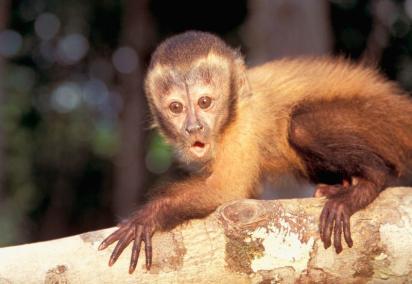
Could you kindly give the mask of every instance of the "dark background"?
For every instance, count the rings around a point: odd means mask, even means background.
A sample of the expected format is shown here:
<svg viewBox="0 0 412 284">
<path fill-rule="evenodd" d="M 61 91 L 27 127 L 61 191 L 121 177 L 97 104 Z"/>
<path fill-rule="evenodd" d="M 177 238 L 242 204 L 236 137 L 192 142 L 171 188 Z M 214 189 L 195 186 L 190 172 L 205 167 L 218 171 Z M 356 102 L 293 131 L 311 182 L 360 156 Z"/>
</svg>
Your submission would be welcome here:
<svg viewBox="0 0 412 284">
<path fill-rule="evenodd" d="M 149 117 L 142 89 L 142 82 L 149 57 L 156 45 L 167 36 L 191 29 L 210 31 L 220 35 L 234 47 L 239 47 L 251 66 L 276 58 L 287 56 L 334 54 L 375 65 L 389 78 L 397 81 L 408 90 L 412 90 L 412 1 L 378 0 L 374 1 L 350 0 L 271 0 L 228 1 L 92 0 L 30 0 L 22 1 L 0 0 L 0 246 L 44 240 L 111 226 L 121 217 L 127 216 L 139 203 L 150 184 L 171 165 L 171 156 L 167 147 L 155 132 L 148 130 Z M 280 193 L 277 197 L 309 195 L 308 191 L 294 192 L 299 187 L 288 184 L 277 186 Z"/>
</svg>

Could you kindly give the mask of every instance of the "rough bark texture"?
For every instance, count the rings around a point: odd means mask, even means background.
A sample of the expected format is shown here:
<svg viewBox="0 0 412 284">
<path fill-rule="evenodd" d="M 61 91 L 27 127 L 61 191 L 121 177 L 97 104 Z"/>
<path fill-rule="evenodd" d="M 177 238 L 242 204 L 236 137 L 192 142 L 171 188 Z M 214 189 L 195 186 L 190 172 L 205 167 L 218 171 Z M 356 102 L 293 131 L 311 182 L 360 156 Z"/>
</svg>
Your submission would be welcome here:
<svg viewBox="0 0 412 284">
<path fill-rule="evenodd" d="M 354 247 L 336 255 L 333 249 L 324 250 L 318 234 L 318 218 L 325 199 L 300 199 L 267 201 L 245 200 L 235 201 L 221 206 L 216 212 L 206 219 L 193 221 L 168 233 L 156 234 L 154 238 L 154 260 L 151 272 L 144 270 L 143 252 L 135 273 L 131 275 L 127 274 L 129 260 L 130 246 L 121 256 L 117 263 L 110 269 L 107 264 L 113 246 L 103 251 L 97 251 L 98 243 L 114 229 L 97 231 L 57 240 L 0 249 L 0 283 L 204 283 L 306 283 L 310 282 L 323 283 L 364 283 L 370 281 L 374 283 L 407 283 L 412 277 L 412 259 L 410 255 L 412 248 L 412 188 L 392 188 L 384 191 L 374 203 L 366 210 L 356 213 L 351 220 Z"/>
</svg>

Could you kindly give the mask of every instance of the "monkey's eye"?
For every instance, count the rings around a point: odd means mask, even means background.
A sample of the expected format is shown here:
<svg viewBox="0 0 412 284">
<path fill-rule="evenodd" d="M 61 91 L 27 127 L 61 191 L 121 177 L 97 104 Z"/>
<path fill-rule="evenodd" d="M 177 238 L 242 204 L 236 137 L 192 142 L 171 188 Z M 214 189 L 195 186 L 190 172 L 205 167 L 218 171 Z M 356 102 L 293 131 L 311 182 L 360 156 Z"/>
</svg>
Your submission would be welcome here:
<svg viewBox="0 0 412 284">
<path fill-rule="evenodd" d="M 178 114 L 182 112 L 183 111 L 183 107 L 182 103 L 178 102 L 172 102 L 169 106 L 170 111 L 171 111 L 176 114 Z"/>
<path fill-rule="evenodd" d="M 208 96 L 204 96 L 200 98 L 199 97 L 198 104 L 202 109 L 206 109 L 211 105 L 212 99 Z"/>
</svg>

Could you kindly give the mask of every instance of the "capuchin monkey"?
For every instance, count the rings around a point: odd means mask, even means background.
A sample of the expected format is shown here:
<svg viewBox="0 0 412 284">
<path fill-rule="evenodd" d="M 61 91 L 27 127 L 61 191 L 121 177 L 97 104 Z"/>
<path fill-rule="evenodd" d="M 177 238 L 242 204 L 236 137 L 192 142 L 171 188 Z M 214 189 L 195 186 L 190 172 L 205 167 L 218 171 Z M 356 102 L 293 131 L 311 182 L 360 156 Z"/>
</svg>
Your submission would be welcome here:
<svg viewBox="0 0 412 284">
<path fill-rule="evenodd" d="M 217 37 L 208 33 L 191 31 L 168 38 L 154 51 L 145 81 L 145 89 L 155 126 L 174 150 L 176 157 L 187 173 L 184 177 L 158 186 L 144 205 L 118 226 L 118 230 L 106 238 L 100 245 L 100 251 L 117 242 L 108 265 L 113 265 L 129 243 L 133 242 L 129 273 L 135 271 L 141 246 L 144 241 L 147 270 L 152 264 L 152 236 L 155 232 L 169 230 L 191 219 L 205 217 L 223 203 L 236 199 L 258 197 L 259 181 L 267 177 L 273 178 L 288 173 L 317 184 L 314 196 L 326 196 L 327 200 L 320 217 L 320 236 L 326 249 L 333 244 L 337 254 L 342 251 L 342 237 L 351 248 L 350 216 L 369 205 L 387 185 L 407 175 L 412 155 L 412 100 L 394 83 L 387 80 L 375 70 L 351 63 L 340 58 L 307 58 L 276 60 L 247 70 L 242 56 Z"/>
</svg>

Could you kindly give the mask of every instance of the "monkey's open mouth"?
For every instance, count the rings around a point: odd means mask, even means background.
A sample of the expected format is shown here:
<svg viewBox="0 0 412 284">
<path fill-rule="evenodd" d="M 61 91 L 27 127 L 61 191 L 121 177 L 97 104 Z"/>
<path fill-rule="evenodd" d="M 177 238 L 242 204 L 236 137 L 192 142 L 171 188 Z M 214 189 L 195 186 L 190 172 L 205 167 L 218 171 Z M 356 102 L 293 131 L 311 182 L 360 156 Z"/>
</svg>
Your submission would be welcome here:
<svg viewBox="0 0 412 284">
<path fill-rule="evenodd" d="M 190 151 L 194 154 L 199 157 L 203 157 L 207 152 L 209 148 L 210 144 L 207 144 L 200 141 L 196 141 L 191 145 L 190 150 Z"/>
</svg>

